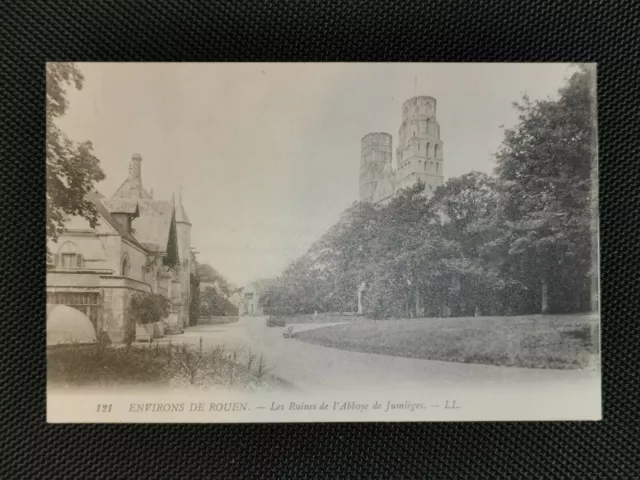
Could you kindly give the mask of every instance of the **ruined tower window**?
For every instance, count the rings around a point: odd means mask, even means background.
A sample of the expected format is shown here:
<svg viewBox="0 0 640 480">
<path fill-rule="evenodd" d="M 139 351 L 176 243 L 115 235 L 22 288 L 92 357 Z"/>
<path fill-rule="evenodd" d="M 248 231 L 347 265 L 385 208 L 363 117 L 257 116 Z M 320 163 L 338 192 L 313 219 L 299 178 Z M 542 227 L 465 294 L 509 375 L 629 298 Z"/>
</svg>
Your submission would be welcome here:
<svg viewBox="0 0 640 480">
<path fill-rule="evenodd" d="M 438 164 L 436 161 L 436 172 L 438 172 Z"/>
<path fill-rule="evenodd" d="M 438 144 L 434 145 L 434 157 L 437 158 L 438 154 L 438 145 L 436 145 Z"/>
</svg>

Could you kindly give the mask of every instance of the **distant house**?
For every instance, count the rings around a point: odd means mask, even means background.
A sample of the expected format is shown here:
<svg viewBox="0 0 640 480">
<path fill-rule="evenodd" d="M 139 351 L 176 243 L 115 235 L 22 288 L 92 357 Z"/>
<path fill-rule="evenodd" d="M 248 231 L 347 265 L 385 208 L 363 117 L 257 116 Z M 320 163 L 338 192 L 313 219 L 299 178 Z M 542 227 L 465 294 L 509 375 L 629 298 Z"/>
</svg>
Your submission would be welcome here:
<svg viewBox="0 0 640 480">
<path fill-rule="evenodd" d="M 266 288 L 277 281 L 274 279 L 263 279 L 250 283 L 244 287 L 242 297 L 242 302 L 240 310 L 240 315 L 249 316 L 260 316 L 264 314 L 262 307 L 260 305 L 260 299 Z"/>
<path fill-rule="evenodd" d="M 135 331 L 135 321 L 127 313 L 128 300 L 136 293 L 159 293 L 171 300 L 173 306 L 170 315 L 164 322 L 169 333 L 182 332 L 188 324 L 190 293 L 190 278 L 193 262 L 190 243 L 190 224 L 180 198 L 178 205 L 171 201 L 154 200 L 141 184 L 141 156 L 133 155 L 129 176 L 110 200 L 97 192 L 88 193 L 86 198 L 94 204 L 98 212 L 98 223 L 94 229 L 82 217 L 68 217 L 65 229 L 56 242 L 47 242 L 52 255 L 47 267 L 47 304 L 63 304 L 80 310 L 89 317 L 99 335 L 105 335 L 115 343 L 126 341 Z"/>
</svg>

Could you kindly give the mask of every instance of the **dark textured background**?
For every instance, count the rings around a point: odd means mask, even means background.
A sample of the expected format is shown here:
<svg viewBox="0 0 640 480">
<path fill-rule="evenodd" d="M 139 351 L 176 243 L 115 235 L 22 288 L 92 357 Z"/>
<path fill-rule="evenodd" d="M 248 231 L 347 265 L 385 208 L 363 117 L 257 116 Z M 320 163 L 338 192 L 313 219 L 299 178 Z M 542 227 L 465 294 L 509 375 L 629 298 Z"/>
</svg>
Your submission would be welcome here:
<svg viewBox="0 0 640 480">
<path fill-rule="evenodd" d="M 1 79 L 0 84 L 0 191 L 3 209 L 2 331 L 2 435 L 0 439 L 0 472 L 24 478 L 91 477 L 340 478 L 631 478 L 639 475 L 638 444 L 638 316 L 639 182 L 637 90 L 639 11 L 638 1 L 470 1 L 426 2 L 422 6 L 383 1 L 247 2 L 143 0 L 93 2 L 68 0 L 5 2 L 0 6 Z M 44 62 L 48 60 L 175 61 L 249 60 L 434 61 L 597 61 L 599 65 L 599 121 L 600 149 L 604 422 L 594 423 L 222 425 L 45 425 L 44 280 Z"/>
</svg>

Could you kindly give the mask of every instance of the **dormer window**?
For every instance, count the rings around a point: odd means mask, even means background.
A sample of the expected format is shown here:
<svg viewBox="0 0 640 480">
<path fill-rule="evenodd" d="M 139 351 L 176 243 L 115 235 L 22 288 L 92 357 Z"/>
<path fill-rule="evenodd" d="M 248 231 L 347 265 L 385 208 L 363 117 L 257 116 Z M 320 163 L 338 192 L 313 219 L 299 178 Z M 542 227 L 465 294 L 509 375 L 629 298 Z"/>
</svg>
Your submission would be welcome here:
<svg viewBox="0 0 640 480">
<path fill-rule="evenodd" d="M 74 253 L 65 253 L 61 254 L 61 266 L 64 268 L 76 268 L 77 266 L 77 255 Z"/>
<path fill-rule="evenodd" d="M 76 246 L 73 242 L 68 241 L 63 244 L 58 251 L 58 253 L 54 255 L 54 264 L 59 267 L 64 268 L 83 268 L 83 258 Z"/>
</svg>

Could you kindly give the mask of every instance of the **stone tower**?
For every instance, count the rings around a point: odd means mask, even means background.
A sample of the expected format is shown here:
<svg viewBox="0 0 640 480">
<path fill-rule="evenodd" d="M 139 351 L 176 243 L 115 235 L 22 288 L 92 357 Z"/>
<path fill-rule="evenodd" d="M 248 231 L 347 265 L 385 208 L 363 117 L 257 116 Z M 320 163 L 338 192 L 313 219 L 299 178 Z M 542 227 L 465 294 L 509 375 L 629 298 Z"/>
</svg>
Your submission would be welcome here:
<svg viewBox="0 0 640 480">
<path fill-rule="evenodd" d="M 426 195 L 432 195 L 437 187 L 443 185 L 443 145 L 440 139 L 439 125 L 436 118 L 436 99 L 429 96 L 416 96 L 403 103 L 402 123 L 399 130 L 399 142 L 396 154 L 395 190 L 411 187 L 419 180 L 425 184 L 425 191 Z"/>
<path fill-rule="evenodd" d="M 175 215 L 177 234 L 179 258 L 181 263 L 179 273 L 179 278 L 181 286 L 182 298 L 182 311 L 180 316 L 184 327 L 189 326 L 189 310 L 191 297 L 190 282 L 190 276 L 192 268 L 191 239 L 191 229 L 192 225 L 190 222 L 183 204 L 182 197 L 182 191 L 180 190 L 178 196 L 178 201 L 175 207 Z"/>
<path fill-rule="evenodd" d="M 392 146 L 392 136 L 387 133 L 369 133 L 362 138 L 361 143 L 360 186 L 360 200 L 367 202 L 377 202 L 393 194 Z"/>
</svg>

